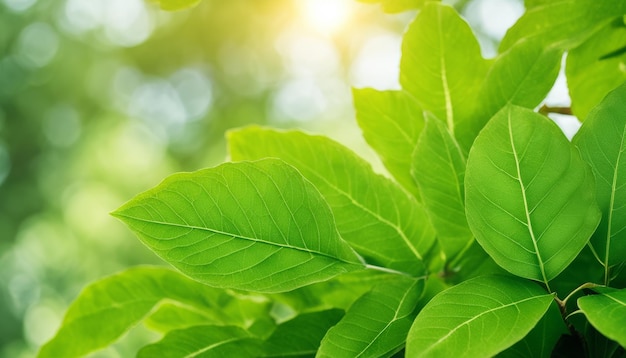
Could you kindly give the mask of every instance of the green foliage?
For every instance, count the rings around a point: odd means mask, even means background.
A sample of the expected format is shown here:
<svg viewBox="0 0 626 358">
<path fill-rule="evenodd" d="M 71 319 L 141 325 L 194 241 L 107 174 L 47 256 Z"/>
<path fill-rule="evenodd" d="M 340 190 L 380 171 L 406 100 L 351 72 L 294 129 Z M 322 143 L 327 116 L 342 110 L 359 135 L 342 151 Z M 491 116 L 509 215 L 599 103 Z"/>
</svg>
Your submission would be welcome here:
<svg viewBox="0 0 626 358">
<path fill-rule="evenodd" d="M 366 161 L 334 140 L 301 132 L 249 127 L 229 132 L 228 139 L 232 162 L 195 172 L 172 175 L 156 187 L 138 195 L 112 214 L 126 223 L 146 246 L 182 273 L 149 267 L 128 271 L 90 285 L 71 306 L 57 335 L 40 350 L 40 356 L 80 356 L 112 343 L 139 321 L 164 336 L 140 349 L 138 356 L 318 356 L 322 357 L 461 356 L 610 356 L 624 354 L 626 320 L 623 267 L 626 263 L 626 179 L 622 173 L 626 138 L 626 84 L 611 82 L 598 90 L 609 95 L 584 105 L 594 106 L 572 143 L 549 118 L 532 111 L 543 100 L 555 81 L 563 51 L 599 51 L 616 45 L 613 36 L 605 37 L 611 44 L 585 48 L 598 31 L 622 19 L 626 5 L 617 1 L 570 0 L 554 2 L 528 1 L 528 10 L 503 39 L 499 56 L 486 61 L 470 28 L 452 7 L 428 1 L 404 35 L 400 80 L 403 88 L 395 91 L 353 90 L 357 119 L 364 136 L 395 180 L 376 173 Z M 405 8 L 402 1 L 386 3 Z"/>
</svg>

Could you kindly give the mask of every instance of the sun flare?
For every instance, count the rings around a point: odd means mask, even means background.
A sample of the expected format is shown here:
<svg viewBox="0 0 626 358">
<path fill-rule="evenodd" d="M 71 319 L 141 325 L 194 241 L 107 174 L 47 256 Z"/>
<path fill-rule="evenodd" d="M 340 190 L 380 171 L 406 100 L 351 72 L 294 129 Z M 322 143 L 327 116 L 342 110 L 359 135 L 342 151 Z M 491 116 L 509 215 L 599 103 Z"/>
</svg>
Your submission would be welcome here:
<svg viewBox="0 0 626 358">
<path fill-rule="evenodd" d="M 303 17 L 308 24 L 317 31 L 326 34 L 332 34 L 337 32 L 342 26 L 346 24 L 349 18 L 350 10 L 350 4 L 345 0 L 302 0 L 300 9 Z"/>
</svg>

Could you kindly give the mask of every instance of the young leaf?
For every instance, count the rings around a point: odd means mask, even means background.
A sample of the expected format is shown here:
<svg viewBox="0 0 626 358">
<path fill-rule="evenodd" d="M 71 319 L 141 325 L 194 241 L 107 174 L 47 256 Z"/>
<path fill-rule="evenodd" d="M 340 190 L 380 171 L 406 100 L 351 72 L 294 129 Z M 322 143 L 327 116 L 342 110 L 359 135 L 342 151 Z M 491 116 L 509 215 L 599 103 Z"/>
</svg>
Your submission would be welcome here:
<svg viewBox="0 0 626 358">
<path fill-rule="evenodd" d="M 243 358 L 250 357 L 259 357 L 262 352 L 262 342 L 254 338 L 247 332 L 241 328 L 234 326 L 220 326 L 202 325 L 179 330 L 175 330 L 168 333 L 158 342 L 145 346 L 138 351 L 137 358 L 144 358 L 160 357 L 167 358 L 190 357 L 239 357 Z"/>
<path fill-rule="evenodd" d="M 401 185 L 419 199 L 418 189 L 410 173 L 412 161 L 411 155 L 418 141 L 421 132 L 424 126 L 424 118 L 422 110 L 412 96 L 403 91 L 379 91 L 372 89 L 367 88 L 363 89 L 353 89 L 353 95 L 357 121 L 367 142 L 378 154 L 387 169 Z"/>
<path fill-rule="evenodd" d="M 626 320 L 626 289 L 619 290 L 610 288 L 598 288 L 593 290 L 598 292 L 598 294 L 580 297 L 577 302 L 579 307 L 593 326 L 600 332 L 607 337 L 618 342 L 621 346 L 626 348 L 626 326 L 624 323 Z"/>
<path fill-rule="evenodd" d="M 156 187 L 137 196 L 113 213 L 130 227 L 149 248 L 188 276 L 212 286 L 267 292 L 285 291 L 330 278 L 339 274 L 363 268 L 360 258 L 338 234 L 330 209 L 317 190 L 296 169 L 277 159 L 268 159 L 255 162 L 227 163 L 214 168 L 172 175 Z"/>
<path fill-rule="evenodd" d="M 404 344 L 407 333 L 415 316 L 415 308 L 424 288 L 424 280 L 399 279 L 382 283 L 359 299 L 351 306 L 342 320 L 334 327 L 330 329 L 322 341 L 317 357 L 389 357 L 400 349 Z"/>
<path fill-rule="evenodd" d="M 333 326 L 337 324 L 344 315 L 344 311 L 340 309 L 330 309 L 322 311 L 303 313 L 290 320 L 280 324 L 264 344 L 264 357 L 306 357 L 315 355 L 326 332 Z"/>
<path fill-rule="evenodd" d="M 620 49 L 626 48 L 626 26 L 621 18 L 606 26 L 582 44 L 568 53 L 566 65 L 566 73 L 569 92 L 572 99 L 572 112 L 581 120 L 585 120 L 590 111 L 611 91 L 626 81 L 626 72 L 623 67 L 626 62 L 626 52 L 619 53 Z"/>
<path fill-rule="evenodd" d="M 435 240 L 434 233 L 424 209 L 400 188 L 388 179 L 374 173 L 369 164 L 345 147 L 323 136 L 312 136 L 296 131 L 283 132 L 255 127 L 250 127 L 229 133 L 230 153 L 234 160 L 249 160 L 267 157 L 277 157 L 292 165 L 317 187 L 332 209 L 339 232 L 345 240 L 370 262 L 414 275 L 423 275 L 424 267 L 422 262 L 433 246 Z"/>
<path fill-rule="evenodd" d="M 44 345 L 39 353 L 39 357 L 78 357 L 106 346 L 114 341 L 140 321 L 160 302 L 165 299 L 170 299 L 196 309 L 214 321 L 229 322 L 228 316 L 222 314 L 219 303 L 225 294 L 224 292 L 198 283 L 168 269 L 153 267 L 138 267 L 119 273 L 96 282 L 85 288 L 68 309 L 61 326 L 54 338 Z"/>
<path fill-rule="evenodd" d="M 201 0 L 147 0 L 153 3 L 159 4 L 160 8 L 164 10 L 171 11 L 176 11 L 185 9 L 190 8 L 195 6 L 201 2 Z"/>
<path fill-rule="evenodd" d="M 591 113 L 575 137 L 573 141 L 579 148 L 583 157 L 591 166 L 595 176 L 595 180 L 597 200 L 603 215 L 599 226 L 591 240 L 591 245 L 597 255 L 606 268 L 621 262 L 626 259 L 626 194 L 626 149 L 626 83 L 610 93 Z M 609 279 L 607 270 L 606 279 Z"/>
<path fill-rule="evenodd" d="M 456 12 L 453 8 L 435 3 L 428 3 L 409 27 L 403 39 L 400 77 L 400 81 L 404 89 L 413 95 L 423 109 L 432 113 L 438 118 L 444 121 L 449 131 L 454 135 L 465 150 L 469 148 L 475 136 L 474 131 L 466 132 L 458 128 L 471 125 L 464 124 L 474 107 L 477 94 L 488 70 L 489 62 L 482 58 L 479 45 L 469 26 Z"/>
<path fill-rule="evenodd" d="M 443 122 L 431 116 L 426 116 L 426 124 L 413 153 L 413 164 L 411 172 L 420 190 L 423 202 L 426 208 L 431 221 L 436 231 L 439 242 L 447 258 L 451 259 L 468 247 L 473 240 L 473 236 L 467 224 L 465 213 L 464 196 L 464 180 L 466 159 L 456 141 Z"/>
<path fill-rule="evenodd" d="M 469 155 L 465 180 L 466 196 L 466 210 L 469 225 L 477 240 L 489 255 L 502 267 L 515 275 L 541 281 L 547 284 L 570 264 L 586 244 L 597 226 L 600 218 L 593 191 L 593 176 L 588 166 L 553 121 L 530 110 L 514 106 L 507 106 L 493 117 L 477 138 Z"/>
<path fill-rule="evenodd" d="M 507 32 L 500 45 L 501 53 L 522 39 L 529 38 L 545 47 L 556 47 L 566 50 L 574 48 L 582 43 L 602 27 L 616 18 L 626 13 L 626 2 L 619 0 L 607 0 L 603 1 L 591 0 L 561 0 L 546 2 L 528 9 L 520 19 Z"/>
<path fill-rule="evenodd" d="M 510 276 L 482 276 L 464 282 L 437 295 L 419 313 L 412 326 L 407 339 L 407 356 L 414 357 L 483 357 L 495 355 L 521 339 L 537 324 L 549 307 L 553 297 L 534 283 Z"/>
</svg>

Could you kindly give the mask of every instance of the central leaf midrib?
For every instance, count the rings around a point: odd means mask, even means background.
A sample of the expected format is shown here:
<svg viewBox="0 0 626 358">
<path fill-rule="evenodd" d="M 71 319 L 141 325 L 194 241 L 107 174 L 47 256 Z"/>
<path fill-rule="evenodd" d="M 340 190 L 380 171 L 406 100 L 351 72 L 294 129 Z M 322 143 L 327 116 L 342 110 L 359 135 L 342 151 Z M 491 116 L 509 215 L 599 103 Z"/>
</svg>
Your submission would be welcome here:
<svg viewBox="0 0 626 358">
<path fill-rule="evenodd" d="M 612 221 L 614 209 L 615 201 L 615 194 L 616 190 L 618 173 L 619 169 L 619 165 L 621 158 L 622 153 L 624 149 L 624 138 L 626 135 L 626 126 L 624 126 L 622 132 L 621 140 L 619 149 L 615 163 L 615 170 L 613 171 L 613 175 L 611 189 L 611 193 L 608 213 L 607 226 L 607 231 L 605 251 L 605 258 L 604 262 L 605 270 L 605 284 L 608 284 L 609 277 L 608 276 L 609 265 L 610 251 L 610 247 L 612 235 Z"/>
</svg>

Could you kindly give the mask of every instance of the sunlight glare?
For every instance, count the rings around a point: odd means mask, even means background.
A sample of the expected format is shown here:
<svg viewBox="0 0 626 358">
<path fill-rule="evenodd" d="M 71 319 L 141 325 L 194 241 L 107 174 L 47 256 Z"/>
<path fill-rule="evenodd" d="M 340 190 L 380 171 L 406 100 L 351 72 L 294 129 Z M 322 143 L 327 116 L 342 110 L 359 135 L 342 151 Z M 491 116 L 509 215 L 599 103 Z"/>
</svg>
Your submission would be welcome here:
<svg viewBox="0 0 626 358">
<path fill-rule="evenodd" d="M 331 34 L 337 32 L 341 27 L 347 23 L 350 10 L 348 0 L 305 0 L 301 2 L 302 6 L 301 9 L 302 15 L 308 24 L 317 31 L 326 34 Z"/>
</svg>

